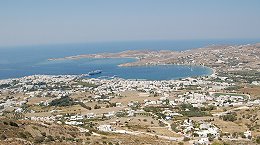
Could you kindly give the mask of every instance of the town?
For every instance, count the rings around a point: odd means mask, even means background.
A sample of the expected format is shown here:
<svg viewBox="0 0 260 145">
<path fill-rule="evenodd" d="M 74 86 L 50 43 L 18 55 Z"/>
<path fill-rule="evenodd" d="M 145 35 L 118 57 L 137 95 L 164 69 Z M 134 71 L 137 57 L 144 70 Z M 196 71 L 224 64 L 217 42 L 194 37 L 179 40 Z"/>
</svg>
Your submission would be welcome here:
<svg viewBox="0 0 260 145">
<path fill-rule="evenodd" d="M 22 123 L 34 122 L 46 126 L 52 125 L 73 127 L 79 135 L 56 136 L 50 129 L 47 134 L 40 131 L 36 127 L 29 129 L 25 127 L 26 133 L 16 135 L 16 137 L 29 141 L 30 137 L 35 138 L 31 143 L 61 142 L 64 140 L 82 144 L 129 144 L 132 140 L 128 140 L 129 136 L 141 140 L 140 138 L 147 137 L 165 144 L 203 144 L 240 142 L 251 143 L 249 142 L 260 143 L 259 114 L 258 114 L 260 99 L 259 93 L 260 87 L 260 81 L 255 81 L 247 82 L 243 84 L 236 82 L 232 77 L 226 76 L 221 76 L 214 73 L 209 76 L 192 77 L 175 80 L 156 81 L 140 80 L 129 80 L 115 77 L 108 79 L 85 77 L 81 75 L 36 75 L 19 78 L 0 80 L 0 95 L 1 99 L 0 106 L 1 120 L 14 120 L 19 122 L 10 121 L 10 125 L 15 123 L 19 127 Z M 9 136 L 2 131 L 1 138 L 5 140 Z M 120 136 L 122 140 L 116 139 L 112 136 Z M 3 124 L 8 125 L 8 121 L 4 121 Z"/>
</svg>

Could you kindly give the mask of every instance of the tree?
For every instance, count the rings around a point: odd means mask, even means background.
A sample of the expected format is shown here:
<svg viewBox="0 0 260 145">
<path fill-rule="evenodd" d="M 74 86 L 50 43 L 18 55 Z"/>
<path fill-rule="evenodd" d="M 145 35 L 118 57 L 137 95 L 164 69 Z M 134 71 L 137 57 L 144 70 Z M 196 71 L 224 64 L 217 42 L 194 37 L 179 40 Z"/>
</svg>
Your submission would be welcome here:
<svg viewBox="0 0 260 145">
<path fill-rule="evenodd" d="M 185 142 L 190 140 L 190 138 L 186 137 L 184 137 L 183 141 Z"/>
<path fill-rule="evenodd" d="M 10 126 L 19 127 L 17 123 L 10 121 Z"/>
<path fill-rule="evenodd" d="M 257 136 L 256 141 L 257 144 L 260 144 L 260 136 Z"/>
<path fill-rule="evenodd" d="M 46 137 L 40 136 L 36 136 L 34 141 L 37 145 L 37 143 L 41 143 L 44 142 L 44 138 Z"/>
<path fill-rule="evenodd" d="M 53 100 L 49 105 L 52 106 L 59 106 L 61 107 L 66 106 L 70 106 L 78 104 L 74 102 L 73 99 L 67 96 L 64 97 L 62 97 L 58 99 Z"/>
<path fill-rule="evenodd" d="M 100 109 L 101 107 L 102 106 L 98 106 L 97 103 L 94 107 L 94 109 Z"/>
<path fill-rule="evenodd" d="M 0 139 L 0 140 L 4 140 L 8 137 L 4 134 L 1 134 Z"/>
</svg>

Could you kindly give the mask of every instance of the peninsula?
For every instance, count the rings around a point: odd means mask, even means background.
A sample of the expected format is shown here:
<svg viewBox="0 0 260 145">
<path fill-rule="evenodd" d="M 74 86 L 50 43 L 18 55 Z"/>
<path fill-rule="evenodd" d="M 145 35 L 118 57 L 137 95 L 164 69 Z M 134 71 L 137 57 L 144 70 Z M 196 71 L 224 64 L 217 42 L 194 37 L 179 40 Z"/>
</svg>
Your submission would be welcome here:
<svg viewBox="0 0 260 145">
<path fill-rule="evenodd" d="M 89 54 L 85 54 L 73 56 L 70 56 L 62 58 L 50 58 L 49 61 L 63 60 L 70 59 L 95 58 L 133 58 L 138 61 L 121 64 L 119 66 L 129 67 L 130 66 L 160 65 L 176 64 L 179 65 L 201 65 L 209 67 L 213 69 L 218 73 L 228 72 L 233 71 L 242 71 L 246 70 L 259 71 L 260 65 L 260 43 L 250 45 L 220 45 L 222 46 L 214 45 L 206 47 L 194 49 L 183 51 L 159 50 L 161 51 L 139 50 L 133 50 L 125 51 L 117 53 L 109 53 Z"/>
</svg>

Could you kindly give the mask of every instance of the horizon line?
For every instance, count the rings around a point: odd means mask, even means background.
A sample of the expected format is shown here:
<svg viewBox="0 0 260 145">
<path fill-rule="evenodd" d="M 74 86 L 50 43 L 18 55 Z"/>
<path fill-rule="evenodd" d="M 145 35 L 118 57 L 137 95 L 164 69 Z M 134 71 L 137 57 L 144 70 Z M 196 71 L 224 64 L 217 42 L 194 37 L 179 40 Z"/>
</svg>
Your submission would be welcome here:
<svg viewBox="0 0 260 145">
<path fill-rule="evenodd" d="M 157 42 L 163 41 L 167 42 L 174 41 L 201 41 L 205 40 L 212 41 L 226 41 L 224 40 L 230 41 L 235 40 L 235 41 L 239 40 L 250 41 L 259 41 L 260 44 L 260 38 L 199 38 L 193 39 L 187 38 L 189 39 L 152 39 L 134 40 L 117 40 L 99 41 L 94 41 L 76 42 L 64 42 L 50 43 L 28 44 L 23 44 L 5 45 L 1 46 L 0 44 L 0 49 L 7 48 L 27 47 L 40 46 L 44 46 L 61 45 L 68 45 L 83 44 L 87 44 L 110 43 L 114 43 L 131 42 L 148 42 L 152 41 Z M 229 45 L 227 44 L 220 44 L 223 45 Z M 255 42 L 253 43 L 257 43 L 259 42 Z M 212 45 L 214 45 L 213 43 Z"/>
</svg>

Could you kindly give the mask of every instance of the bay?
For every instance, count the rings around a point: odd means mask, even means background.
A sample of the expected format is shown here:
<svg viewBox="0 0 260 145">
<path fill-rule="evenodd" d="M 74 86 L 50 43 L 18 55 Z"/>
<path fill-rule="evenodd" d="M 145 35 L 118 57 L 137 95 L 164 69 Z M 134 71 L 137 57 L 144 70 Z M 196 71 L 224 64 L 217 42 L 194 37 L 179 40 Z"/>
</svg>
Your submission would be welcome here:
<svg viewBox="0 0 260 145">
<path fill-rule="evenodd" d="M 198 66 L 164 65 L 166 66 L 151 66 L 129 67 L 118 67 L 117 65 L 128 62 L 134 61 L 136 60 L 123 58 L 117 59 L 86 59 L 72 60 L 52 61 L 48 61 L 49 58 L 57 58 L 75 55 L 100 53 L 109 52 L 119 52 L 127 50 L 170 50 L 181 51 L 205 46 L 215 44 L 221 45 L 222 44 L 246 44 L 260 42 L 257 40 L 235 40 L 232 39 L 228 40 L 193 40 L 159 41 L 143 41 L 121 42 L 114 42 L 70 44 L 44 45 L 32 46 L 6 47 L 0 47 L 0 79 L 23 77 L 24 76 L 39 74 L 54 75 L 67 75 L 65 74 L 74 75 L 85 74 L 96 69 L 102 70 L 102 73 L 93 77 L 110 76 L 116 76 L 127 79 L 136 79 L 159 80 L 166 80 L 183 78 L 188 77 L 208 75 L 212 73 L 212 70 L 206 67 Z"/>
</svg>

